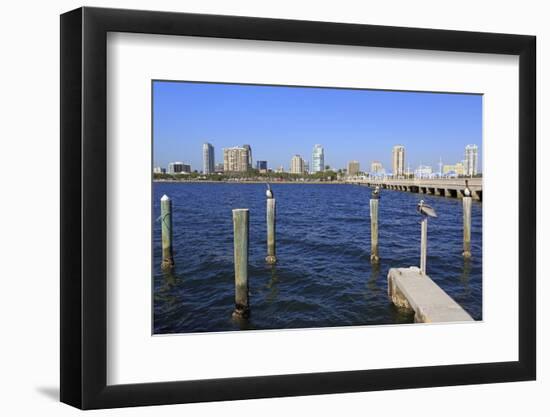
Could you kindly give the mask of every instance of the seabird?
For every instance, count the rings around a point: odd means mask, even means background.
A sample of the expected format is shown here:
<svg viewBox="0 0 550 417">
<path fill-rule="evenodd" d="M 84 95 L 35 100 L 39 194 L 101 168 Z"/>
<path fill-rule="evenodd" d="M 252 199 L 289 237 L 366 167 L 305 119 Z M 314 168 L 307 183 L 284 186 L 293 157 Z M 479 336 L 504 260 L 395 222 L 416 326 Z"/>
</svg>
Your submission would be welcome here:
<svg viewBox="0 0 550 417">
<path fill-rule="evenodd" d="M 420 200 L 420 201 L 417 206 L 417 211 L 422 215 L 432 217 L 437 217 L 437 215 L 434 209 L 430 206 L 425 203 L 424 200 Z"/>
<path fill-rule="evenodd" d="M 465 180 L 465 184 L 464 195 L 466 197 L 471 197 L 472 194 L 470 188 L 468 186 L 468 180 Z"/>
<path fill-rule="evenodd" d="M 270 184 L 268 183 L 266 183 L 267 187 L 266 193 L 266 197 L 269 199 L 272 199 L 273 197 L 273 193 L 270 187 Z"/>
<path fill-rule="evenodd" d="M 376 186 L 372 192 L 372 198 L 375 199 L 379 199 L 380 197 L 380 190 L 379 186 Z"/>
</svg>

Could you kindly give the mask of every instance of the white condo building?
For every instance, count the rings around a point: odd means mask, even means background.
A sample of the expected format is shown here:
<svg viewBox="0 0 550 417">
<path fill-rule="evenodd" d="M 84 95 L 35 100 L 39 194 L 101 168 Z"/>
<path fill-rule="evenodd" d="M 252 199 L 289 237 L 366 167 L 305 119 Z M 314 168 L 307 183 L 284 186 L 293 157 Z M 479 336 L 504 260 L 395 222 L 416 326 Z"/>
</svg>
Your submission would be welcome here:
<svg viewBox="0 0 550 417">
<path fill-rule="evenodd" d="M 474 144 L 470 144 L 465 147 L 464 175 L 469 176 L 473 176 L 477 175 L 478 171 L 478 146 Z"/>
<path fill-rule="evenodd" d="M 230 148 L 224 148 L 224 172 L 246 172 L 249 168 L 249 149 L 242 147 L 234 147 Z"/>
</svg>

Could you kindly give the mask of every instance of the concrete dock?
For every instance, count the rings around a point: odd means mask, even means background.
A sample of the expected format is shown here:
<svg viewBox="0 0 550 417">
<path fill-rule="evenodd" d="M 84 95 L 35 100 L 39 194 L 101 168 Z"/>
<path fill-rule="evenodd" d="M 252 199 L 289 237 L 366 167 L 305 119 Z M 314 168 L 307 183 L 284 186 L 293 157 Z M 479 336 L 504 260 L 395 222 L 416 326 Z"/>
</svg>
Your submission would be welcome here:
<svg viewBox="0 0 550 417">
<path fill-rule="evenodd" d="M 444 291 L 427 275 L 423 275 L 418 267 L 411 267 L 409 268 L 391 268 L 388 273 L 388 294 L 392 301 L 396 306 L 413 310 L 415 314 L 415 322 L 420 323 L 453 322 L 458 322 L 473 321 L 472 317 Z"/>
</svg>

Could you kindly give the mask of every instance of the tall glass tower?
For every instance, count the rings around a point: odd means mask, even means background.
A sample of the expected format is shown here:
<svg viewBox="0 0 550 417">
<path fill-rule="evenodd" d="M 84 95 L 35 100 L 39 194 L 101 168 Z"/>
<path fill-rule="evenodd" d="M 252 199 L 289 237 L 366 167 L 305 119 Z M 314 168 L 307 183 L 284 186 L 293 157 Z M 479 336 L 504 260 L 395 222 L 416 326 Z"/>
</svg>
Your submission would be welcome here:
<svg viewBox="0 0 550 417">
<path fill-rule="evenodd" d="M 313 173 L 319 172 L 323 172 L 325 167 L 324 162 L 325 164 L 324 157 L 324 149 L 320 144 L 316 144 L 313 149 L 312 158 L 312 164 L 311 169 Z"/>
<path fill-rule="evenodd" d="M 204 143 L 203 146 L 203 173 L 206 174 L 211 174 L 215 172 L 214 147 L 209 143 Z"/>
<path fill-rule="evenodd" d="M 253 167 L 253 163 L 251 146 L 247 144 L 241 146 L 248 151 L 248 169 L 252 168 Z"/>
</svg>

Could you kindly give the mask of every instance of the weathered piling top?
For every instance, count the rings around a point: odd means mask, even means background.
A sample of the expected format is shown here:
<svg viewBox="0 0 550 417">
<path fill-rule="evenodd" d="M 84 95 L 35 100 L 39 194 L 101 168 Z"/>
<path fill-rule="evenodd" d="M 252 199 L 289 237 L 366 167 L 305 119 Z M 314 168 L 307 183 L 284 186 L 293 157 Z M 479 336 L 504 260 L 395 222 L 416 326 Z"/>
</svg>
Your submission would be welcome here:
<svg viewBox="0 0 550 417">
<path fill-rule="evenodd" d="M 429 323 L 442 322 L 473 321 L 472 317 L 428 276 L 422 274 L 419 268 L 415 267 L 408 268 L 393 268 L 389 270 L 388 277 L 388 294 L 395 305 L 413 310 L 415 314 L 415 322 Z"/>
</svg>

